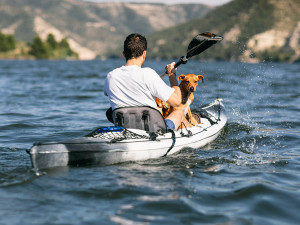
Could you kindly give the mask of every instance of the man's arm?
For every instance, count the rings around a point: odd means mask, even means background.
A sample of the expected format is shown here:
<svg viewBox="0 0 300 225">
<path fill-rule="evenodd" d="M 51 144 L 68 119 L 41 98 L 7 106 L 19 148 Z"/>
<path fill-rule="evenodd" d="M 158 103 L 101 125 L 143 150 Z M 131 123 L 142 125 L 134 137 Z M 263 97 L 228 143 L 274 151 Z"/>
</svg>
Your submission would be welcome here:
<svg viewBox="0 0 300 225">
<path fill-rule="evenodd" d="M 167 73 L 169 77 L 170 85 L 175 90 L 168 100 L 167 101 L 171 106 L 176 107 L 180 106 L 181 102 L 182 102 L 182 98 L 181 91 L 178 85 L 178 80 L 177 82 L 175 70 L 174 68 L 175 62 L 172 63 L 167 65 L 166 68 Z"/>
</svg>

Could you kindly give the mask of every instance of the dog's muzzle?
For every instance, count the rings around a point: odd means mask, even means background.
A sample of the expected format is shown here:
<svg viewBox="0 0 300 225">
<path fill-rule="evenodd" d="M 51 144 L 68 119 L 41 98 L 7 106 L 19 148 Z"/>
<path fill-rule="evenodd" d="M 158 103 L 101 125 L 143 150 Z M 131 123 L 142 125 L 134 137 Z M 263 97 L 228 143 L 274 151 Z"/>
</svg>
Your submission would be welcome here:
<svg viewBox="0 0 300 225">
<path fill-rule="evenodd" d="M 190 92 L 194 92 L 194 87 L 190 87 Z"/>
</svg>

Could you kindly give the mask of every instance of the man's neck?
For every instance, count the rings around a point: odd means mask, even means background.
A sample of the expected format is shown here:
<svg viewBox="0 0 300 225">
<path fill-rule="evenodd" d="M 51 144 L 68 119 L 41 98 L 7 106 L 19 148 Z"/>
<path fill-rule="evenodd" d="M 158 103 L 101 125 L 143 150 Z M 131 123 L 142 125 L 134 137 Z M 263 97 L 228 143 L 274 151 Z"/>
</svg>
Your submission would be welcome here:
<svg viewBox="0 0 300 225">
<path fill-rule="evenodd" d="M 130 66 L 135 65 L 140 67 L 140 69 L 143 65 L 146 58 L 146 51 L 144 51 L 142 55 L 136 58 L 134 58 L 127 60 L 125 66 Z"/>
<path fill-rule="evenodd" d="M 141 57 L 137 58 L 135 58 L 127 60 L 126 64 L 124 65 L 126 66 L 130 66 L 135 65 L 141 67 L 142 67 L 143 63 L 143 59 L 142 61 Z"/>
<path fill-rule="evenodd" d="M 135 66 L 142 67 L 143 63 L 139 60 L 135 59 L 130 59 L 126 62 L 125 66 Z"/>
</svg>

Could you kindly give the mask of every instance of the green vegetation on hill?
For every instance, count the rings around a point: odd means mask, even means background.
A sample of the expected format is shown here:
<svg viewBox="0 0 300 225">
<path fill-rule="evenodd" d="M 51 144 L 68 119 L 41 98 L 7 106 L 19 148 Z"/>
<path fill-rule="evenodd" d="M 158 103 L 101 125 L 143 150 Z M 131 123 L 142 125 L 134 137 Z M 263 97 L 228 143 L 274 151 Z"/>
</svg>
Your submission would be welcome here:
<svg viewBox="0 0 300 225">
<path fill-rule="evenodd" d="M 249 1 L 241 0 L 232 0 L 227 4 L 214 8 L 199 4 L 182 4 L 176 5 L 124 3 L 117 2 L 105 3 L 95 3 L 78 0 L 0 0 L 0 29 L 6 33 L 13 33 L 17 40 L 24 40 L 15 42 L 15 49 L 11 48 L 0 53 L 1 58 L 8 57 L 12 58 L 16 57 L 47 58 L 53 59 L 76 58 L 77 54 L 73 50 L 78 51 L 80 55 L 87 55 L 91 58 L 97 54 L 99 58 L 122 57 L 122 45 L 125 37 L 130 33 L 137 32 L 147 36 L 148 42 L 148 58 L 163 59 L 177 58 L 185 54 L 189 41 L 199 33 L 209 31 L 224 36 L 224 40 L 206 51 L 195 58 L 209 60 L 223 60 L 256 62 L 261 61 L 300 61 L 299 33 L 300 29 L 300 0 L 253 0 Z M 47 40 L 43 41 L 36 35 L 44 36 L 44 31 L 55 29 L 61 36 L 70 37 L 79 48 L 71 50 L 66 39 L 58 43 L 53 35 L 48 36 Z M 0 44 L 7 46 L 3 40 L 9 37 L 0 36 Z M 84 54 L 90 51 L 91 54 Z M 85 53 L 84 49 L 89 49 Z"/>
<path fill-rule="evenodd" d="M 223 60 L 237 60 L 238 58 L 245 49 L 245 45 L 248 39 L 256 34 L 272 28 L 275 21 L 273 14 L 274 6 L 270 4 L 268 0 L 253 0 L 249 1 L 239 0 L 235 0 L 228 4 L 211 11 L 205 18 L 196 19 L 164 31 L 155 33 L 149 37 L 151 47 L 152 46 L 159 46 L 149 53 L 149 56 L 153 58 L 171 58 L 175 55 L 183 54 L 186 50 L 186 40 L 190 40 L 199 32 L 211 31 L 222 36 L 236 25 L 240 31 L 236 37 L 237 41 L 235 43 L 229 42 L 215 45 L 209 50 L 200 55 L 201 58 Z M 166 40 L 159 42 L 164 44 L 159 44 L 158 40 Z"/>
<path fill-rule="evenodd" d="M 273 47 L 273 48 L 254 53 L 254 57 L 258 58 L 260 60 L 258 61 L 281 62 L 286 62 L 291 60 L 295 54 L 295 51 L 292 49 L 288 47 L 278 48 Z"/>
<path fill-rule="evenodd" d="M 57 42 L 53 34 L 49 34 L 45 42 L 38 36 L 34 37 L 31 43 L 27 43 L 21 42 L 16 41 L 13 35 L 5 35 L 0 32 L 0 58 L 25 58 L 48 59 L 70 59 L 68 58 L 77 59 L 79 55 L 71 49 L 68 42 L 66 38 L 64 38 L 59 42 Z"/>
<path fill-rule="evenodd" d="M 0 52 L 5 52 L 13 50 L 16 48 L 16 41 L 13 35 L 6 35 L 1 32 L 0 33 Z"/>
<path fill-rule="evenodd" d="M 44 43 L 42 40 L 39 36 L 34 36 L 33 41 L 30 45 L 30 47 L 29 54 L 34 56 L 35 58 L 40 59 L 62 59 L 73 58 L 77 59 L 78 58 L 78 54 L 71 49 L 68 42 L 65 38 L 63 39 L 59 42 L 57 42 L 53 34 L 49 34 L 47 37 L 46 41 Z"/>
<path fill-rule="evenodd" d="M 4 30 L 8 33 L 13 33 L 16 39 L 30 42 L 35 35 L 42 35 L 45 30 L 55 29 L 60 35 L 68 38 L 72 38 L 79 48 L 77 53 L 81 54 L 80 50 L 86 48 L 94 53 L 107 58 L 107 53 L 116 48 L 129 33 L 138 32 L 147 35 L 153 32 L 167 28 L 186 21 L 206 15 L 212 8 L 201 4 L 180 4 L 176 5 L 160 4 L 142 4 L 122 2 L 112 2 L 98 3 L 81 0 L 0 0 L 0 30 Z"/>
<path fill-rule="evenodd" d="M 203 18 L 195 19 L 175 27 L 155 33 L 149 36 L 149 49 L 148 56 L 152 58 L 173 58 L 185 54 L 188 43 L 197 33 L 209 31 L 224 36 L 224 40 L 210 49 L 201 54 L 198 58 L 209 60 L 241 60 L 248 52 L 248 60 L 255 59 L 261 61 L 267 60 L 278 61 L 288 61 L 295 57 L 295 51 L 289 45 L 289 36 L 282 39 L 287 43 L 280 47 L 273 46 L 269 48 L 257 50 L 249 48 L 248 41 L 258 34 L 274 29 L 280 32 L 284 31 L 291 34 L 293 29 L 296 29 L 297 24 L 300 20 L 300 15 L 298 11 L 300 4 L 299 0 L 287 0 L 276 3 L 270 0 L 253 0 L 249 1 L 239 0 L 233 0 L 233 1 L 212 11 Z M 287 26 L 277 27 L 281 21 L 288 21 Z M 263 42 L 269 42 L 266 38 Z M 278 12 L 282 12 L 280 15 Z"/>
</svg>

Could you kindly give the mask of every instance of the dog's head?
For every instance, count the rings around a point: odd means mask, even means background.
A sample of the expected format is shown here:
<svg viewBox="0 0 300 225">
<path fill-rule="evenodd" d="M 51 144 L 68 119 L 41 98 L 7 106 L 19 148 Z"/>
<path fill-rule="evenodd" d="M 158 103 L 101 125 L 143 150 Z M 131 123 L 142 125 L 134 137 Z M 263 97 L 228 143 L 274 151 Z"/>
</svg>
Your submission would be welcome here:
<svg viewBox="0 0 300 225">
<path fill-rule="evenodd" d="M 196 91 L 196 87 L 197 87 L 199 81 L 202 80 L 203 83 L 204 81 L 204 77 L 201 75 L 188 74 L 186 75 L 183 74 L 178 77 L 178 80 L 181 80 L 180 86 L 185 90 L 188 92 L 192 92 Z"/>
</svg>

